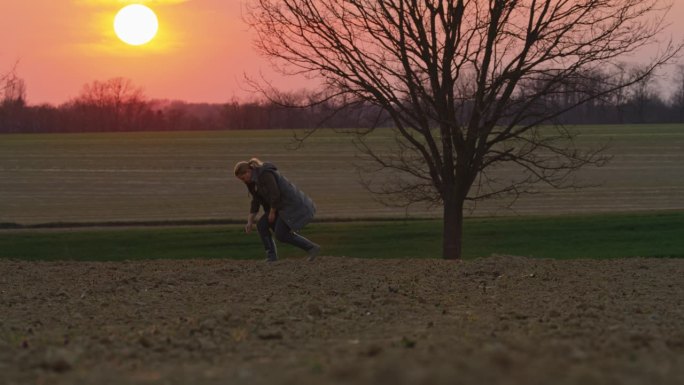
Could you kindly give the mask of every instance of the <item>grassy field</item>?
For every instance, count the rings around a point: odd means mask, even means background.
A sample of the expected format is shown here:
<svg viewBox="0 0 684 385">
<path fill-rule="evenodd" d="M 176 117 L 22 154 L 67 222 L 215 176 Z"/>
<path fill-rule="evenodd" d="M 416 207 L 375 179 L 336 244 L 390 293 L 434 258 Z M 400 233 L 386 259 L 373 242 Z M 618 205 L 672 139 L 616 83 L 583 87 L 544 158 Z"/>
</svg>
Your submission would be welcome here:
<svg viewBox="0 0 684 385">
<path fill-rule="evenodd" d="M 684 258 L 684 212 L 660 213 L 579 215 L 554 217 L 471 218 L 466 221 L 464 240 L 464 258 L 469 259 L 499 254 L 551 258 L 675 257 Z M 199 226 L 183 228 L 160 228 L 69 230 L 40 230 L 0 231 L 0 257 L 31 260 L 73 260 L 106 261 L 146 259 L 216 258 L 263 259 L 263 254 L 257 234 L 245 235 L 241 225 Z M 441 224 L 439 220 L 359 222 L 347 223 L 313 223 L 302 233 L 322 245 L 324 255 L 364 258 L 439 258 L 441 254 Z M 302 252 L 288 245 L 279 244 L 280 257 L 302 256 Z"/>
<path fill-rule="evenodd" d="M 234 162 L 256 156 L 276 163 L 285 175 L 313 197 L 318 207 L 317 220 L 304 233 L 325 246 L 325 254 L 355 257 L 439 257 L 441 253 L 441 227 L 440 212 L 417 207 L 409 210 L 390 209 L 379 204 L 360 186 L 354 163 L 360 163 L 350 137 L 323 129 L 296 150 L 292 131 L 174 132 L 35 135 L 0 135 L 0 228 L 60 223 L 84 224 L 133 222 L 243 222 L 247 214 L 249 198 L 243 185 L 231 175 Z M 483 202 L 469 212 L 463 243 L 466 259 L 496 254 L 510 254 L 557 258 L 649 256 L 684 257 L 684 125 L 614 126 L 580 127 L 579 146 L 590 146 L 609 141 L 613 161 L 605 168 L 584 170 L 576 176 L 580 181 L 600 185 L 591 189 L 557 191 L 541 188 L 539 194 L 523 197 L 508 209 L 505 201 Z M 241 224 L 216 226 L 33 230 L 0 230 L 0 258 L 34 259 L 117 260 L 147 258 L 262 258 L 257 235 L 244 236 Z M 371 139 L 378 144 L 391 143 L 386 131 L 380 131 Z M 296 256 L 300 252 L 286 245 L 280 248 L 282 257 Z M 355 219 L 353 223 L 332 223 L 336 219 Z"/>
<path fill-rule="evenodd" d="M 232 168 L 236 161 L 255 156 L 277 163 L 285 175 L 313 197 L 318 206 L 317 218 L 438 218 L 442 213 L 417 207 L 407 211 L 383 207 L 359 185 L 354 163 L 359 161 L 350 137 L 324 130 L 311 137 L 301 148 L 294 150 L 293 132 L 282 131 L 180 132 L 4 135 L 0 136 L 0 223 L 33 224 L 60 222 L 170 221 L 177 220 L 243 220 L 248 212 L 248 198 L 244 186 L 232 176 Z M 476 217 L 490 216 L 575 214 L 583 213 L 628 212 L 684 209 L 684 125 L 635 126 L 580 127 L 579 145 L 590 145 L 610 140 L 613 161 L 605 168 L 585 170 L 577 175 L 579 180 L 601 186 L 582 190 L 553 191 L 542 186 L 540 193 L 520 199 L 508 210 L 506 201 L 481 202 L 469 215 Z M 386 134 L 380 132 L 373 138 L 376 143 L 391 142 Z"/>
</svg>

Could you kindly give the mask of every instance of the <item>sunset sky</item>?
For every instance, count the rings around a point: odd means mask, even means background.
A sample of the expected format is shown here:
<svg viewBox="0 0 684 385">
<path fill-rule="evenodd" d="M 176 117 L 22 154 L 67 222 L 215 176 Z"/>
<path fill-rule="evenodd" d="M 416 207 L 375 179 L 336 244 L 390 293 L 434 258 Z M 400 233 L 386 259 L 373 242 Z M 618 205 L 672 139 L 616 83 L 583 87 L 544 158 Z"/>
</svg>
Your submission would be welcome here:
<svg viewBox="0 0 684 385">
<path fill-rule="evenodd" d="M 251 97 L 242 80 L 244 74 L 257 76 L 261 73 L 280 87 L 293 89 L 302 87 L 294 81 L 282 79 L 270 69 L 268 62 L 256 54 L 252 48 L 250 34 L 241 18 L 241 9 L 246 0 L 163 0 L 141 1 L 98 0 L 1 0 L 0 13 L 0 73 L 5 73 L 16 64 L 16 74 L 26 82 L 28 103 L 33 104 L 47 103 L 60 104 L 77 96 L 84 84 L 97 80 L 101 81 L 120 76 L 131 79 L 134 84 L 143 88 L 146 96 L 153 99 L 175 99 L 193 102 L 225 102 L 233 98 L 247 99 Z M 150 43 L 140 46 L 129 46 L 118 39 L 112 27 L 114 16 L 123 6 L 134 3 L 145 4 L 155 11 L 159 20 L 159 33 Z M 668 32 L 676 39 L 684 38 L 684 24 L 674 25 L 674 21 L 681 20 L 684 15 L 684 0 L 676 0 L 669 18 L 673 23 Z"/>
</svg>

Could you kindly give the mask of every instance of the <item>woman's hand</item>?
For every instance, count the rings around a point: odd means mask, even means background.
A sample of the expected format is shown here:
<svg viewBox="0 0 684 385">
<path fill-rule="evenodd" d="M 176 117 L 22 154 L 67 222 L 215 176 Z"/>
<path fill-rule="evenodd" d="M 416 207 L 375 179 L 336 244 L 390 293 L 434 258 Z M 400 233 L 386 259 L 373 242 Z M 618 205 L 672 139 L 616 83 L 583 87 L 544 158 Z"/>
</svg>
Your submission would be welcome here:
<svg viewBox="0 0 684 385">
<path fill-rule="evenodd" d="M 245 231 L 248 235 L 253 229 L 254 223 L 254 215 L 250 213 L 250 214 L 248 217 L 247 223 L 245 226 Z"/>
<path fill-rule="evenodd" d="M 277 211 L 274 209 L 270 209 L 269 214 L 269 215 L 268 219 L 270 224 L 272 224 L 274 223 L 276 219 L 276 215 Z"/>
</svg>

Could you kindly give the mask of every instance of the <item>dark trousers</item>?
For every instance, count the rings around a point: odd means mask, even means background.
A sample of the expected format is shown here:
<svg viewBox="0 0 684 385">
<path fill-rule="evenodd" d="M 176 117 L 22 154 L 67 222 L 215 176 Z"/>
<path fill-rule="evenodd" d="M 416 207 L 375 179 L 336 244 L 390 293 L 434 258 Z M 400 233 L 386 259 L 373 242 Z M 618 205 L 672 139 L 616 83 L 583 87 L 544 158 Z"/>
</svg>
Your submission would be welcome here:
<svg viewBox="0 0 684 385">
<path fill-rule="evenodd" d="M 257 221 L 257 229 L 264 245 L 266 251 L 269 258 L 277 258 L 277 250 L 272 238 L 271 231 L 273 231 L 276 239 L 281 242 L 290 244 L 306 251 L 308 251 L 316 245 L 306 238 L 292 231 L 285 221 L 278 216 L 276 216 L 275 222 L 271 224 L 268 220 L 268 211 Z"/>
</svg>

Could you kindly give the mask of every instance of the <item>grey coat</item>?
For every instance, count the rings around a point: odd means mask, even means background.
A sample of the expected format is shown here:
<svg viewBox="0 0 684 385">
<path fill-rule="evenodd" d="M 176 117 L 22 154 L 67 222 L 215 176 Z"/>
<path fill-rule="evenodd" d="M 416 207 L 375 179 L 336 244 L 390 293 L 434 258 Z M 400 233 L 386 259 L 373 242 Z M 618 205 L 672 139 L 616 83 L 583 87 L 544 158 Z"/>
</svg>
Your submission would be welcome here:
<svg viewBox="0 0 684 385">
<path fill-rule="evenodd" d="M 259 206 L 264 206 L 264 210 L 268 211 L 271 207 L 276 209 L 280 218 L 294 231 L 300 230 L 313 219 L 316 209 L 315 205 L 311 198 L 306 195 L 293 184 L 278 172 L 276 166 L 271 163 L 264 163 L 263 166 L 253 169 L 252 176 L 252 184 L 248 186 L 252 199 L 250 212 L 254 213 L 258 212 Z"/>
</svg>

